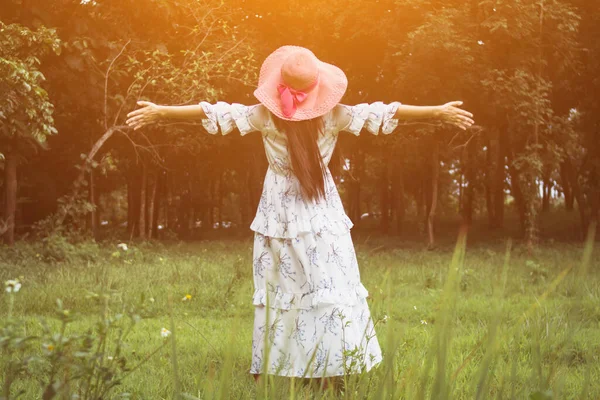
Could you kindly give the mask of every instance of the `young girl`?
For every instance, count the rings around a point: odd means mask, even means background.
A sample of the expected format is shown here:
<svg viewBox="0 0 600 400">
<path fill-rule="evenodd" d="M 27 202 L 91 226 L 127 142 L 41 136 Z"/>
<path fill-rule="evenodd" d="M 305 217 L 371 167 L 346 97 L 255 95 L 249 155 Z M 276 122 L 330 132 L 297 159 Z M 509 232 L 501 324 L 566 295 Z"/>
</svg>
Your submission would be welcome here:
<svg viewBox="0 0 600 400">
<path fill-rule="evenodd" d="M 163 119 L 198 119 L 210 134 L 227 134 L 237 127 L 242 136 L 257 130 L 261 132 L 269 165 L 256 216 L 250 227 L 255 233 L 253 266 L 255 319 L 253 335 L 251 372 L 256 377 L 263 373 L 291 377 L 323 378 L 367 371 L 380 362 L 382 358 L 366 299 L 369 293 L 361 283 L 358 265 L 350 232 L 352 223 L 345 213 L 337 190 L 328 167 L 339 133 L 343 131 L 359 135 L 364 128 L 374 135 L 392 133 L 400 120 L 434 119 L 466 129 L 473 124 L 472 114 L 458 108 L 463 102 L 453 102 L 440 106 L 409 106 L 394 102 L 386 105 L 380 102 L 350 106 L 338 104 L 347 89 L 347 78 L 340 68 L 320 61 L 309 49 L 293 46 L 284 46 L 272 53 L 263 63 L 257 88 L 254 93 L 260 104 L 249 106 L 220 102 L 186 106 L 162 106 L 147 102 L 139 102 L 143 107 L 129 114 L 127 124 L 135 129 Z"/>
</svg>

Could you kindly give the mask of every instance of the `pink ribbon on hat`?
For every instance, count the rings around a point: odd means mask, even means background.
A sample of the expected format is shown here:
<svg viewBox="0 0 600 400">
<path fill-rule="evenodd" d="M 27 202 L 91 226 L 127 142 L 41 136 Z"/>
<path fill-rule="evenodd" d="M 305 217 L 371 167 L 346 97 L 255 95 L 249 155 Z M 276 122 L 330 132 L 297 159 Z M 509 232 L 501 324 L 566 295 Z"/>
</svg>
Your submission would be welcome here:
<svg viewBox="0 0 600 400">
<path fill-rule="evenodd" d="M 283 83 L 280 83 L 277 88 L 280 96 L 281 103 L 283 115 L 287 118 L 291 118 L 295 113 L 299 104 L 305 101 L 308 96 L 308 92 L 309 92 L 317 85 L 318 81 L 318 76 L 314 83 L 309 87 L 305 89 L 301 90 L 296 90 L 287 85 Z"/>
</svg>

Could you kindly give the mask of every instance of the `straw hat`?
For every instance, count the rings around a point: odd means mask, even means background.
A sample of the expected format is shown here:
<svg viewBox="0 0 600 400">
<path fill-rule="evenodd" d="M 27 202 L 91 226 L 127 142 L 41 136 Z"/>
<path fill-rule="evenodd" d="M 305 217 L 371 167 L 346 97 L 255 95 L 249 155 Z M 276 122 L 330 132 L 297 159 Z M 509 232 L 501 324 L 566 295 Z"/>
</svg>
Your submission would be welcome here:
<svg viewBox="0 0 600 400">
<path fill-rule="evenodd" d="M 278 49 L 268 56 L 261 67 L 258 87 L 253 95 L 276 116 L 285 120 L 298 121 L 311 119 L 319 117 L 327 113 L 337 105 L 345 93 L 347 86 L 347 77 L 341 69 L 335 66 L 321 61 L 308 49 L 296 46 L 283 46 Z"/>
</svg>

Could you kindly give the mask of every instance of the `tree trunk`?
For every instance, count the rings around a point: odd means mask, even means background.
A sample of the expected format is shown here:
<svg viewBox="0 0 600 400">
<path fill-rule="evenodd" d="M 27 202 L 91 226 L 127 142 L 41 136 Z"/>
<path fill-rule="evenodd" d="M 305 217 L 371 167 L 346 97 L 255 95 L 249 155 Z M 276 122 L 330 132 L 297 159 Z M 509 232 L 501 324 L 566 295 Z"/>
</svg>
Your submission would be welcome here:
<svg viewBox="0 0 600 400">
<path fill-rule="evenodd" d="M 526 216 L 526 208 L 525 199 L 521 188 L 520 179 L 520 174 L 518 170 L 512 164 L 509 166 L 509 170 L 511 177 L 511 193 L 515 200 L 519 217 L 521 232 L 524 233 L 527 225 Z"/>
<path fill-rule="evenodd" d="M 165 178 L 166 200 L 164 204 L 164 209 L 163 213 L 165 222 L 165 229 L 176 230 L 176 225 L 177 213 L 172 212 L 174 207 L 173 189 L 172 176 L 166 171 Z"/>
<path fill-rule="evenodd" d="M 390 224 L 394 222 L 396 218 L 397 210 L 397 185 L 395 181 L 396 179 L 395 174 L 392 169 L 392 171 L 390 174 L 390 179 L 389 198 L 390 204 L 389 206 Z M 390 168 L 395 168 L 395 166 L 391 164 Z"/>
<path fill-rule="evenodd" d="M 574 200 L 575 200 L 568 173 L 568 168 L 564 160 L 560 165 L 560 173 L 561 183 L 563 190 L 566 211 L 572 211 L 574 208 Z"/>
<path fill-rule="evenodd" d="M 475 141 L 471 140 L 465 149 L 465 166 L 466 174 L 465 179 L 466 183 L 463 213 L 463 221 L 466 225 L 470 225 L 472 223 L 473 215 L 473 205 L 475 193 L 474 189 L 475 183 L 475 172 L 474 168 L 475 150 Z"/>
<path fill-rule="evenodd" d="M 96 239 L 98 238 L 98 218 L 97 201 L 95 183 L 95 179 L 94 170 L 90 168 L 89 177 L 89 201 L 92 207 L 88 222 L 93 238 Z"/>
<path fill-rule="evenodd" d="M 526 202 L 527 200 L 524 195 L 521 179 L 521 171 L 517 170 L 514 164 L 514 158 L 513 154 L 518 151 L 515 144 L 510 142 L 511 132 L 507 130 L 506 134 L 507 138 L 507 158 L 509 169 L 511 189 L 511 193 L 515 201 L 519 217 L 521 234 L 526 235 L 527 223 L 527 206 Z M 521 149 L 522 152 L 525 149 Z"/>
<path fill-rule="evenodd" d="M 429 160 L 429 164 L 426 168 L 426 172 L 422 174 L 421 183 L 422 189 L 421 191 L 423 196 L 422 200 L 423 204 L 423 210 L 420 214 L 419 220 L 421 221 L 424 227 L 424 231 L 427 231 L 428 223 L 429 216 L 433 200 L 432 193 L 433 195 L 432 188 L 433 173 L 432 166 L 432 162 L 433 161 Z M 433 152 L 431 155 L 433 156 Z"/>
<path fill-rule="evenodd" d="M 133 170 L 128 173 L 127 183 L 128 195 L 128 234 L 130 238 L 138 235 L 139 229 L 139 225 L 140 201 L 140 177 L 137 170 Z"/>
<path fill-rule="evenodd" d="M 349 215 L 355 226 L 359 226 L 361 219 L 361 179 L 363 175 L 364 163 L 364 152 L 361 151 L 359 146 L 354 153 L 350 167 L 350 183 L 349 210 Z"/>
<path fill-rule="evenodd" d="M 538 177 L 542 172 L 541 170 L 537 171 L 534 170 L 529 172 L 528 181 L 526 184 L 527 194 L 527 220 L 528 224 L 526 233 L 529 253 L 531 254 L 538 241 L 538 231 L 539 227 L 538 216 L 538 198 L 539 194 Z M 543 39 L 544 0 L 540 0 L 539 36 L 538 49 L 538 89 L 540 89 L 542 80 L 543 64 L 543 46 L 542 48 Z M 536 117 L 534 120 L 534 142 L 533 155 L 538 163 L 542 163 L 538 152 L 539 140 L 539 121 L 541 105 L 542 101 L 536 101 Z"/>
<path fill-rule="evenodd" d="M 590 188 L 590 215 L 589 219 L 588 224 L 594 224 L 597 226 L 600 209 L 600 192 L 595 185 Z M 596 178 L 597 180 L 597 175 L 594 169 L 591 175 L 591 181 L 597 183 Z M 588 228 L 586 225 L 586 229 Z"/>
<path fill-rule="evenodd" d="M 544 182 L 543 187 L 542 208 L 543 213 L 544 212 L 548 212 L 550 209 L 550 200 L 552 184 L 550 179 L 549 174 L 548 174 L 544 176 L 543 181 Z"/>
<path fill-rule="evenodd" d="M 195 211 L 194 207 L 190 203 L 190 208 L 189 208 L 187 224 L 190 237 L 193 235 L 195 228 L 196 224 Z"/>
<path fill-rule="evenodd" d="M 503 227 L 504 218 L 505 196 L 504 190 L 505 182 L 505 172 L 507 149 L 507 143 L 503 130 L 497 130 L 497 150 L 496 155 L 495 170 L 493 174 L 492 193 L 494 208 L 494 220 L 493 227 L 498 228 Z"/>
<path fill-rule="evenodd" d="M 167 182 L 166 179 L 167 175 L 165 171 L 160 171 L 157 176 L 157 185 L 158 185 L 155 204 L 153 231 L 153 237 L 160 238 L 160 233 L 159 226 L 162 225 L 164 230 L 166 220 L 165 215 L 165 211 L 166 209 L 164 205 L 166 201 L 167 188 L 166 186 Z"/>
<path fill-rule="evenodd" d="M 237 173 L 240 178 L 242 184 L 239 186 L 240 192 L 240 202 L 239 206 L 240 212 L 240 221 L 243 227 L 247 226 L 249 219 L 249 209 L 248 204 L 251 197 L 250 185 L 248 184 L 250 179 L 250 169 L 248 166 L 244 172 L 242 168 L 238 169 Z"/>
<path fill-rule="evenodd" d="M 262 192 L 262 182 L 264 171 L 260 168 L 262 168 L 263 157 L 259 158 L 256 153 L 252 153 L 251 164 L 248 186 L 250 195 L 247 201 L 251 217 L 250 221 L 254 218 Z"/>
<path fill-rule="evenodd" d="M 17 182 L 17 174 L 18 160 L 17 155 L 12 151 L 8 151 L 5 156 L 5 183 L 4 181 L 5 189 L 5 211 L 4 213 L 6 226 L 5 241 L 10 246 L 14 245 L 15 237 L 17 194 L 18 189 Z"/>
<path fill-rule="evenodd" d="M 246 179 L 246 188 L 248 195 L 245 199 L 240 199 L 243 203 L 241 208 L 248 211 L 244 213 L 249 216 L 247 220 L 242 215 L 244 226 L 246 226 L 252 221 L 254 216 L 256 212 L 255 200 L 253 178 L 253 168 L 248 168 Z"/>
<path fill-rule="evenodd" d="M 457 200 L 458 206 L 458 210 L 457 210 L 459 214 L 462 214 L 463 210 L 463 195 L 464 189 L 463 191 L 464 183 L 464 175 L 461 170 L 460 176 L 458 182 L 458 190 L 459 188 L 458 195 L 458 202 Z"/>
<path fill-rule="evenodd" d="M 120 131 L 129 130 L 130 128 L 126 126 L 113 126 L 104 132 L 104 134 L 95 142 L 87 156 L 86 160 L 84 160 L 84 164 L 93 161 L 94 157 L 104 144 L 115 132 Z M 76 194 L 78 189 L 85 180 L 85 164 L 84 166 L 75 180 L 73 184 L 74 191 Z M 62 225 L 67 215 L 68 207 L 59 207 L 59 209 L 57 221 L 57 225 Z"/>
<path fill-rule="evenodd" d="M 590 193 L 590 200 L 589 200 L 591 211 L 589 222 L 590 223 L 597 227 L 598 219 L 600 211 L 600 188 L 598 185 L 598 167 L 595 163 L 591 168 L 590 175 L 590 180 L 591 184 L 589 189 Z M 587 232 L 587 226 L 586 229 Z"/>
<path fill-rule="evenodd" d="M 494 210 L 491 193 L 491 188 L 490 188 L 488 180 L 486 179 L 484 190 L 486 205 L 487 212 L 488 216 L 488 224 L 491 226 L 495 225 L 494 224 L 495 217 L 494 213 Z"/>
<path fill-rule="evenodd" d="M 190 174 L 188 181 L 188 189 L 186 195 L 185 201 L 187 213 L 186 216 L 187 220 L 182 220 L 182 222 L 186 227 L 188 237 L 192 237 L 194 233 L 196 225 L 197 208 L 196 208 L 194 200 L 195 198 L 195 193 L 193 190 L 195 186 L 194 180 L 195 176 Z M 213 203 L 213 195 L 211 190 L 211 206 Z M 213 217 L 213 208 L 211 207 L 211 212 L 210 216 Z M 212 222 L 211 225 L 212 228 Z"/>
<path fill-rule="evenodd" d="M 493 170 L 493 165 L 492 154 L 493 150 L 490 138 L 486 134 L 485 139 L 485 147 L 486 145 L 485 155 L 486 161 L 484 167 L 484 190 L 488 220 L 489 226 L 493 227 L 495 223 L 495 211 L 493 202 L 492 195 L 493 180 L 491 171 Z"/>
<path fill-rule="evenodd" d="M 417 220 L 421 223 L 424 218 L 424 212 L 427 208 L 426 202 L 427 204 L 425 185 L 424 179 L 421 172 L 420 176 L 416 177 L 418 179 L 417 184 L 415 188 L 414 194 L 416 210 L 417 214 Z"/>
<path fill-rule="evenodd" d="M 128 237 L 132 237 L 134 232 L 135 220 L 133 217 L 134 200 L 133 189 L 132 185 L 131 178 L 128 177 L 127 182 L 127 227 Z"/>
<path fill-rule="evenodd" d="M 383 233 L 387 233 L 389 229 L 390 209 L 389 177 L 389 160 L 385 159 L 384 164 L 382 168 L 381 174 L 380 187 L 380 207 L 381 215 L 380 228 Z"/>
<path fill-rule="evenodd" d="M 154 177 L 152 186 L 150 194 L 148 201 L 147 228 L 147 238 L 152 240 L 154 230 L 155 214 L 156 199 L 158 184 L 159 186 L 159 182 L 158 173 Z"/>
<path fill-rule="evenodd" d="M 206 224 L 205 229 L 211 229 L 214 225 L 213 199 L 213 195 L 214 177 L 211 176 L 208 181 L 205 189 L 207 194 L 206 204 L 205 211 L 206 216 L 205 221 L 206 219 Z"/>
<path fill-rule="evenodd" d="M 146 229 L 147 199 L 147 177 L 148 173 L 146 165 L 142 163 L 142 169 L 140 193 L 140 203 L 138 219 L 139 233 L 139 238 L 145 241 L 146 237 Z"/>
<path fill-rule="evenodd" d="M 431 178 L 431 201 L 428 214 L 427 225 L 428 235 L 429 241 L 428 246 L 431 250 L 435 245 L 434 226 L 434 222 L 437 205 L 438 195 L 439 167 L 439 145 L 437 141 L 435 141 L 433 147 L 432 153 Z"/>
<path fill-rule="evenodd" d="M 570 159 L 566 158 L 564 162 L 565 170 L 566 175 L 567 175 L 574 199 L 577 201 L 581 224 L 581 232 L 584 238 L 587 232 L 589 221 L 586 214 L 586 204 L 583 193 L 578 180 L 578 175 Z"/>
<path fill-rule="evenodd" d="M 218 185 L 216 189 L 217 203 L 217 217 L 218 221 L 217 221 L 219 229 L 222 229 L 223 218 L 224 188 L 223 190 L 224 184 L 224 173 L 222 170 L 219 175 Z"/>
<path fill-rule="evenodd" d="M 191 207 L 189 203 L 189 198 L 188 193 L 184 192 L 180 194 L 180 200 L 176 214 L 178 223 L 177 230 L 181 238 L 185 238 L 189 236 L 189 228 L 188 224 L 189 220 L 189 215 Z"/>
<path fill-rule="evenodd" d="M 393 192 L 393 204 L 395 208 L 396 222 L 397 229 L 398 233 L 402 233 L 403 229 L 404 222 L 406 209 L 405 201 L 404 184 L 403 180 L 402 165 L 395 165 L 392 178 Z"/>
</svg>

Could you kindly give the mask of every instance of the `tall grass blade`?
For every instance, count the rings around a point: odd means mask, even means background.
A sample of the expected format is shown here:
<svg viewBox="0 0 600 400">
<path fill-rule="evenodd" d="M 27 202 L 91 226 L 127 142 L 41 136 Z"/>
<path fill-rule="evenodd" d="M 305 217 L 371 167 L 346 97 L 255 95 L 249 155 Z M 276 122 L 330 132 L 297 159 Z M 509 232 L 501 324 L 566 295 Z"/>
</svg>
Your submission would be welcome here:
<svg viewBox="0 0 600 400">
<path fill-rule="evenodd" d="M 172 367 L 173 379 L 174 385 L 173 398 L 176 400 L 180 399 L 181 392 L 180 383 L 180 379 L 178 369 L 177 355 L 176 340 L 176 327 L 174 318 L 173 307 L 172 295 L 169 293 L 168 299 L 170 322 L 171 334 L 169 338 L 171 343 L 171 355 L 170 355 Z"/>
</svg>

